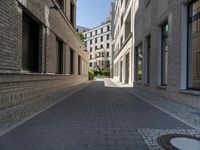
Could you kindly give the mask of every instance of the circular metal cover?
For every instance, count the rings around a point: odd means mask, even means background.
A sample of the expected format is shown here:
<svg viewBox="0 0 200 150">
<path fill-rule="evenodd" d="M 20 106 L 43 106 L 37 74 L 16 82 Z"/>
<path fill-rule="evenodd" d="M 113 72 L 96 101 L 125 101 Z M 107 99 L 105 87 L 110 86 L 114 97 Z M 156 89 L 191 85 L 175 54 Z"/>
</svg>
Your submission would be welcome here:
<svg viewBox="0 0 200 150">
<path fill-rule="evenodd" d="M 166 150 L 200 150 L 200 137 L 197 137 L 189 135 L 173 134 L 167 134 L 169 135 L 164 135 L 158 138 L 158 144 Z"/>
</svg>

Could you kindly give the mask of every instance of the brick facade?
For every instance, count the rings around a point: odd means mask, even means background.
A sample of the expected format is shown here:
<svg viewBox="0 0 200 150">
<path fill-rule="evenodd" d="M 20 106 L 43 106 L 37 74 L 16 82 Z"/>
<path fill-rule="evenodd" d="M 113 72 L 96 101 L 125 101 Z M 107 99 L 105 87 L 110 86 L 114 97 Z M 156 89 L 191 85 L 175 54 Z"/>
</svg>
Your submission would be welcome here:
<svg viewBox="0 0 200 150">
<path fill-rule="evenodd" d="M 187 49 L 187 43 L 182 39 L 187 38 L 182 33 L 188 30 L 182 26 L 187 26 L 186 22 L 184 25 L 183 20 L 187 17 L 187 13 L 184 12 L 184 8 L 187 8 L 187 3 L 190 1 L 182 0 L 151 0 L 147 6 L 144 1 L 140 0 L 135 0 L 135 17 L 134 29 L 135 28 L 134 39 L 135 47 L 137 47 L 141 42 L 143 46 L 143 52 L 144 56 L 143 63 L 143 79 L 141 83 L 134 81 L 134 87 L 139 92 L 140 90 L 152 93 L 158 96 L 163 97 L 169 100 L 174 100 L 179 102 L 190 106 L 196 108 L 200 108 L 200 92 L 192 90 L 187 89 L 186 82 L 187 82 L 185 77 L 188 71 L 181 69 L 188 64 L 185 58 L 183 58 L 184 54 L 184 49 Z M 168 69 L 167 79 L 168 81 L 167 86 L 161 86 L 161 51 L 161 25 L 167 21 L 169 26 L 168 49 Z M 151 35 L 150 73 L 150 83 L 146 83 L 147 74 L 146 65 L 146 50 L 147 52 L 146 43 L 146 36 Z"/>
<path fill-rule="evenodd" d="M 74 8 L 74 26 L 70 22 L 70 0 L 65 0 L 64 11 L 49 8 L 55 5 L 58 7 L 58 4 L 56 0 L 51 1 L 49 0 L 7 0 L 5 1 L 0 1 L 0 56 L 0 111 L 26 102 L 31 100 L 57 91 L 83 82 L 88 80 L 87 72 L 88 68 L 88 53 L 84 50 L 86 49 L 83 43 L 78 38 L 75 31 L 76 27 L 76 0 L 73 0 Z M 23 15 L 24 11 L 40 25 L 39 50 L 39 69 L 38 73 L 22 70 L 22 63 L 23 23 Z M 56 64 L 56 39 L 60 39 L 63 43 L 62 60 L 62 74 L 56 74 L 57 67 Z M 70 49 L 74 49 L 74 74 L 70 76 L 70 57 L 69 53 Z M 78 76 L 78 56 L 81 56 L 81 74 Z"/>
</svg>

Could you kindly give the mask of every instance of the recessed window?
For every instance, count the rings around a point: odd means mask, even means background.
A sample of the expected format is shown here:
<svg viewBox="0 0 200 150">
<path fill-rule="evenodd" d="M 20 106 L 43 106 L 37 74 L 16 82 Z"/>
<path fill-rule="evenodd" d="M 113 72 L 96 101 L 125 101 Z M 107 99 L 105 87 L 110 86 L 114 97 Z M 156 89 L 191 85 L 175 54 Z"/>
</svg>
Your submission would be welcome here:
<svg viewBox="0 0 200 150">
<path fill-rule="evenodd" d="M 64 6 L 65 2 L 64 0 L 56 0 L 56 1 L 63 12 L 65 10 Z"/>
<path fill-rule="evenodd" d="M 90 67 L 92 67 L 92 63 L 90 63 Z"/>
<path fill-rule="evenodd" d="M 142 44 L 136 48 L 136 81 L 142 81 L 142 77 L 143 73 L 142 64 L 143 57 L 142 48 Z"/>
<path fill-rule="evenodd" d="M 111 39 L 110 38 L 110 35 L 108 33 L 107 35 L 107 40 Z"/>
<path fill-rule="evenodd" d="M 107 57 L 110 57 L 110 53 L 108 51 L 107 53 Z"/>
<path fill-rule="evenodd" d="M 81 75 L 82 66 L 81 61 L 81 56 L 78 56 L 78 75 Z"/>
<path fill-rule="evenodd" d="M 101 42 L 103 42 L 103 36 L 101 36 Z"/>
<path fill-rule="evenodd" d="M 73 1 L 71 0 L 70 5 L 70 20 L 72 25 L 74 26 L 75 17 L 74 12 L 75 14 L 75 7 Z"/>
<path fill-rule="evenodd" d="M 97 43 L 97 38 L 95 38 L 95 43 Z"/>
<path fill-rule="evenodd" d="M 108 24 L 107 29 L 108 32 L 110 30 L 110 26 Z"/>
<path fill-rule="evenodd" d="M 103 45 L 101 45 L 101 48 L 103 48 Z"/>
<path fill-rule="evenodd" d="M 90 47 L 90 52 L 92 52 L 92 47 Z"/>
<path fill-rule="evenodd" d="M 63 68 L 62 70 L 63 64 L 63 42 L 61 40 L 57 39 L 56 40 L 57 45 L 56 52 L 56 73 L 58 74 L 62 74 Z"/>
<path fill-rule="evenodd" d="M 39 45 L 40 29 L 40 25 L 33 19 L 23 12 L 23 19 L 22 32 L 23 30 L 22 39 L 22 69 L 28 71 L 35 72 L 39 72 Z"/>
<path fill-rule="evenodd" d="M 148 84 L 149 82 L 150 84 L 150 74 L 151 60 L 151 36 L 148 36 L 146 39 L 147 43 L 146 56 L 147 54 L 146 61 L 146 66 L 147 64 L 146 68 L 147 66 L 146 71 L 147 79 L 146 79 Z"/>
<path fill-rule="evenodd" d="M 74 52 L 71 48 L 70 51 L 70 74 L 74 74 Z"/>
<path fill-rule="evenodd" d="M 101 33 L 103 33 L 103 28 L 101 28 Z"/>
<path fill-rule="evenodd" d="M 110 48 L 110 44 L 108 42 L 107 45 L 107 49 Z"/>
<path fill-rule="evenodd" d="M 189 89 L 200 90 L 200 39 L 199 41 L 200 37 L 200 0 L 194 0 L 189 4 L 188 9 L 189 13 L 188 14 L 188 87 Z"/>
<path fill-rule="evenodd" d="M 168 23 L 164 23 L 166 24 L 162 25 L 161 29 L 162 31 L 161 52 L 161 85 L 167 86 L 165 85 L 167 85 L 168 69 L 168 32 L 169 30 Z"/>
<path fill-rule="evenodd" d="M 90 44 L 92 44 L 92 40 L 90 40 Z"/>
</svg>

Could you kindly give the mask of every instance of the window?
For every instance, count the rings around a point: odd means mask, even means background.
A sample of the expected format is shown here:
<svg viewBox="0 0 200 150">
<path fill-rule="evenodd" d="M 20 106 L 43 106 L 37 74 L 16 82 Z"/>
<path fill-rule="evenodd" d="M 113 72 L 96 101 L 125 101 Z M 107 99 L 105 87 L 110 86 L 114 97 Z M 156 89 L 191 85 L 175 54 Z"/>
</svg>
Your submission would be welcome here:
<svg viewBox="0 0 200 150">
<path fill-rule="evenodd" d="M 143 75 L 142 64 L 143 56 L 142 49 L 142 44 L 136 48 L 136 81 L 142 81 L 142 73 Z"/>
<path fill-rule="evenodd" d="M 74 14 L 75 12 L 74 8 L 75 8 L 73 1 L 71 0 L 70 5 L 70 20 L 72 25 L 74 26 L 74 22 L 75 18 Z"/>
<path fill-rule="evenodd" d="M 90 47 L 90 52 L 92 52 L 92 47 Z"/>
<path fill-rule="evenodd" d="M 81 75 L 81 68 L 82 70 L 81 65 L 81 56 L 78 56 L 78 75 Z"/>
<path fill-rule="evenodd" d="M 64 0 L 56 0 L 56 1 L 63 12 L 65 10 L 64 5 Z"/>
<path fill-rule="evenodd" d="M 92 44 L 92 40 L 90 40 L 90 44 Z"/>
<path fill-rule="evenodd" d="M 57 47 L 56 50 L 56 73 L 58 74 L 62 74 L 63 60 L 63 42 L 61 40 L 57 39 L 56 40 Z"/>
<path fill-rule="evenodd" d="M 22 29 L 23 27 L 22 42 L 23 40 L 22 47 L 22 69 L 27 71 L 38 72 L 39 72 L 39 46 L 40 40 L 39 42 L 40 32 L 40 25 L 34 20 L 23 12 L 23 24 Z"/>
<path fill-rule="evenodd" d="M 111 57 L 109 56 L 110 54 L 108 51 L 107 53 L 107 57 Z"/>
<path fill-rule="evenodd" d="M 151 60 L 151 36 L 148 36 L 146 40 L 147 40 L 147 49 L 146 53 L 147 57 L 145 58 L 147 59 L 146 62 L 147 67 L 146 65 L 147 69 L 147 73 L 146 71 L 147 75 L 147 79 L 146 79 L 148 84 L 149 82 L 150 84 L 150 74 Z"/>
<path fill-rule="evenodd" d="M 102 52 L 102 56 L 103 58 L 105 53 L 103 52 Z"/>
<path fill-rule="evenodd" d="M 101 45 L 101 48 L 103 48 L 103 45 Z"/>
<path fill-rule="evenodd" d="M 95 46 L 95 50 L 97 50 L 97 46 Z"/>
<path fill-rule="evenodd" d="M 85 34 L 85 39 L 87 39 L 87 34 Z"/>
<path fill-rule="evenodd" d="M 101 33 L 103 33 L 103 28 L 101 28 Z"/>
<path fill-rule="evenodd" d="M 199 42 L 200 36 L 200 0 L 194 0 L 189 4 L 188 9 L 188 48 L 188 87 L 189 89 L 200 90 L 200 40 Z"/>
<path fill-rule="evenodd" d="M 74 52 L 71 48 L 70 51 L 70 74 L 74 74 Z"/>
<path fill-rule="evenodd" d="M 107 49 L 110 48 L 110 44 L 108 42 L 107 45 Z"/>
<path fill-rule="evenodd" d="M 95 43 L 97 43 L 97 38 L 95 38 Z"/>
<path fill-rule="evenodd" d="M 110 26 L 108 24 L 107 29 L 108 32 L 110 30 Z"/>
<path fill-rule="evenodd" d="M 121 28 L 123 25 L 123 15 L 122 13 L 121 20 Z"/>
<path fill-rule="evenodd" d="M 108 41 L 110 39 L 110 35 L 108 33 L 107 38 Z"/>
<path fill-rule="evenodd" d="M 101 42 L 103 42 L 103 36 L 101 36 Z"/>
<path fill-rule="evenodd" d="M 90 63 L 90 67 L 92 67 L 92 63 Z"/>
<path fill-rule="evenodd" d="M 123 35 L 120 40 L 120 44 L 122 48 L 123 45 Z"/>
<path fill-rule="evenodd" d="M 95 32 L 96 36 L 97 34 L 97 29 Z"/>
<path fill-rule="evenodd" d="M 90 55 L 90 59 L 92 59 L 92 55 Z"/>
<path fill-rule="evenodd" d="M 92 37 L 92 32 L 90 32 L 90 37 Z"/>
<path fill-rule="evenodd" d="M 107 61 L 107 68 L 110 68 L 110 61 Z"/>
<path fill-rule="evenodd" d="M 162 29 L 162 40 L 161 49 L 162 47 L 161 52 L 161 85 L 162 85 L 166 86 L 167 84 L 168 68 L 168 29 L 169 31 L 168 23 L 166 23 L 161 27 Z"/>
</svg>

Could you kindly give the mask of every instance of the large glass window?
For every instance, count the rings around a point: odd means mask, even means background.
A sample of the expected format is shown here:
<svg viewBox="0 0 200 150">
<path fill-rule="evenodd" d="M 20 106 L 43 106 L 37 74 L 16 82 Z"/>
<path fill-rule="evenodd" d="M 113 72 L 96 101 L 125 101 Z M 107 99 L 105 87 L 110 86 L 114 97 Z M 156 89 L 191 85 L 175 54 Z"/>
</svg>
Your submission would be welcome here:
<svg viewBox="0 0 200 150">
<path fill-rule="evenodd" d="M 24 12 L 23 13 L 23 19 L 22 21 L 23 25 L 22 44 L 22 69 L 26 71 L 37 72 L 39 72 L 39 52 L 40 34 L 40 25 L 34 20 Z"/>
<path fill-rule="evenodd" d="M 167 85 L 168 69 L 168 32 L 169 30 L 168 23 L 165 23 L 162 27 L 162 44 L 161 59 L 161 85 Z"/>
<path fill-rule="evenodd" d="M 147 52 L 146 50 L 147 54 L 147 59 L 146 61 L 147 65 L 146 63 L 147 67 L 147 83 L 150 83 L 150 74 L 151 60 L 151 36 L 148 36 L 147 39 Z"/>
<path fill-rule="evenodd" d="M 142 48 L 142 44 L 136 48 L 136 80 L 138 81 L 142 81 L 142 63 L 143 57 Z"/>
<path fill-rule="evenodd" d="M 188 17 L 188 39 L 188 87 L 189 89 L 193 89 L 200 90 L 200 0 L 194 0 L 189 4 L 188 9 L 189 10 Z"/>
</svg>

